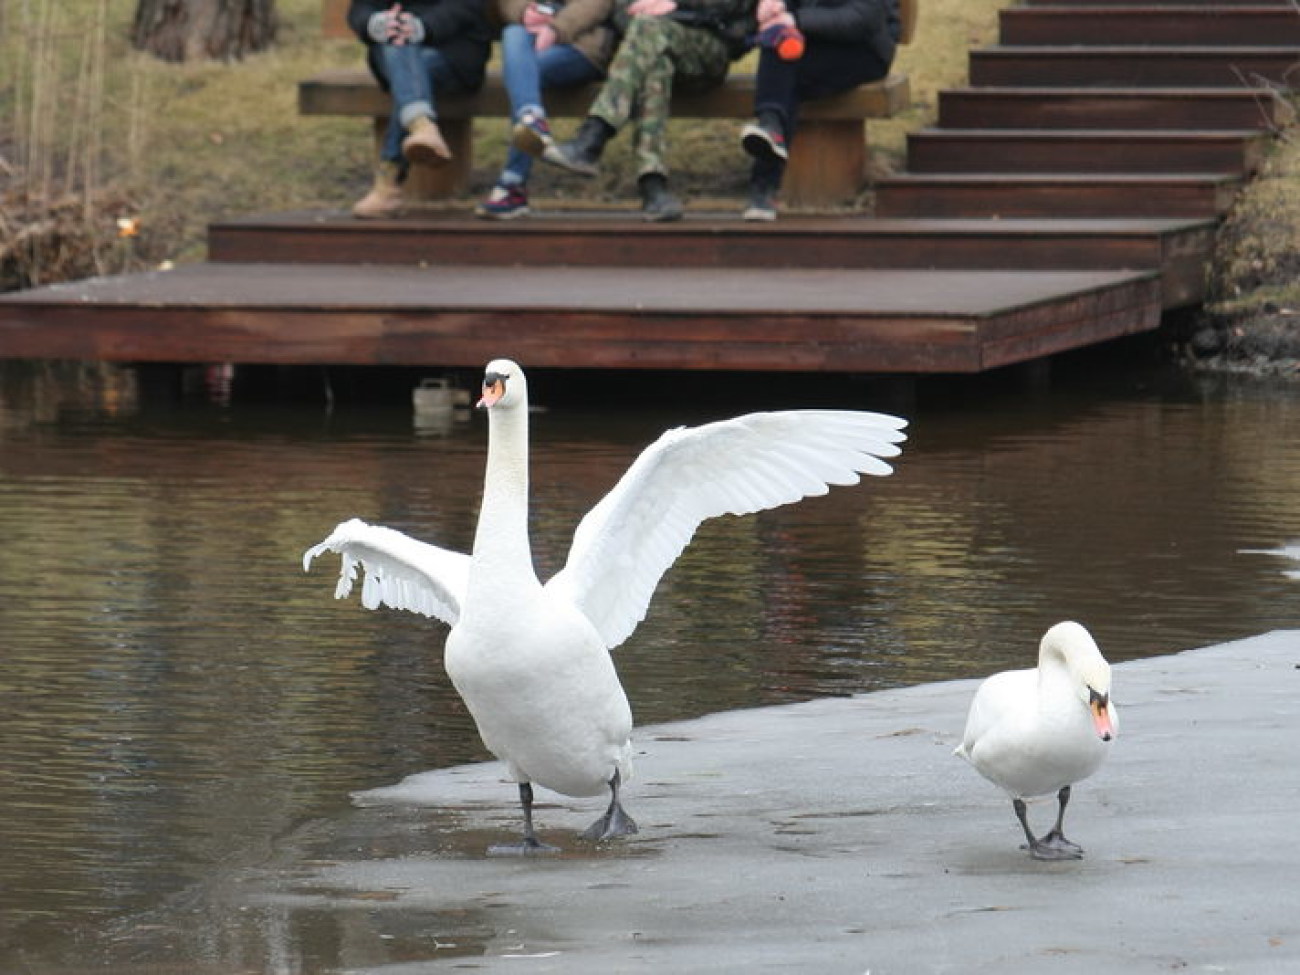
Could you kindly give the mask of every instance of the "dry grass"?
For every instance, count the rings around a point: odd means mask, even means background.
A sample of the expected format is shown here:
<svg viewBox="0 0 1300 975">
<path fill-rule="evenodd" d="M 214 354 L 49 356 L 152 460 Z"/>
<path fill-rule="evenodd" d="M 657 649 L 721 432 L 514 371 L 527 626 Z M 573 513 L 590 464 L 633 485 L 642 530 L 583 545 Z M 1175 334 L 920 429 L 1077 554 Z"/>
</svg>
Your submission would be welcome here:
<svg viewBox="0 0 1300 975">
<path fill-rule="evenodd" d="M 1272 304 L 1300 307 L 1300 130 L 1294 126 L 1281 133 L 1263 169 L 1239 197 L 1219 233 L 1210 284 L 1214 312 L 1236 315 Z"/>
<path fill-rule="evenodd" d="M 0 174 L 8 168 L 21 189 L 0 198 L 0 220 L 11 248 L 20 231 L 57 214 L 60 240 L 32 253 L 34 280 L 117 270 L 126 265 L 202 259 L 207 224 L 214 219 L 266 210 L 346 205 L 364 189 L 371 163 L 368 124 L 362 119 L 301 118 L 296 111 L 296 81 L 324 67 L 361 64 L 361 46 L 352 40 L 326 40 L 320 35 L 320 0 L 279 0 L 280 34 L 275 50 L 233 63 L 167 64 L 132 51 L 127 43 L 133 0 L 0 0 Z M 937 90 L 964 82 L 967 48 L 993 39 L 999 0 L 923 0 L 917 39 L 901 52 L 897 66 L 911 75 L 917 106 L 903 118 L 870 125 L 876 165 L 889 170 L 901 157 L 904 133 L 931 118 Z M 673 123 L 671 164 L 684 189 L 696 195 L 739 195 L 745 164 L 736 144 L 734 126 L 683 122 Z M 627 139 L 615 140 L 605 178 L 593 187 L 538 171 L 534 194 L 616 199 L 629 197 Z M 505 120 L 486 120 L 476 126 L 475 193 L 489 185 L 504 154 Z M 123 216 L 139 217 L 139 237 L 118 240 L 116 219 Z M 56 253 L 88 252 L 84 261 L 55 260 Z"/>
</svg>

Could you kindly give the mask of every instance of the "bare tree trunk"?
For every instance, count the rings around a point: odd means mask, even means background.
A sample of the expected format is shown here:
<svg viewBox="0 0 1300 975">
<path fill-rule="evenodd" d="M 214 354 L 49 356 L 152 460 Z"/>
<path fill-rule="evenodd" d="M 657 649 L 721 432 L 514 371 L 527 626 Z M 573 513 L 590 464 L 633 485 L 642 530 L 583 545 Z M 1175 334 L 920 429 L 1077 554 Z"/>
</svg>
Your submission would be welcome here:
<svg viewBox="0 0 1300 975">
<path fill-rule="evenodd" d="M 139 0 L 131 39 L 135 47 L 167 61 L 232 60 L 268 48 L 274 40 L 276 25 L 273 0 Z"/>
</svg>

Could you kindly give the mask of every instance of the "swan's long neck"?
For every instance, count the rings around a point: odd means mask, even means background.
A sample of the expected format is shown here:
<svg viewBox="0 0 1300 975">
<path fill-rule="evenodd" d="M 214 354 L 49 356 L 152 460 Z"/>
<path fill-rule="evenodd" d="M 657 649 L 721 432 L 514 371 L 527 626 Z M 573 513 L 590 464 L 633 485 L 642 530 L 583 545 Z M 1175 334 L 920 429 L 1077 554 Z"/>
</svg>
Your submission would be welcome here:
<svg viewBox="0 0 1300 975">
<path fill-rule="evenodd" d="M 1062 700 L 1069 701 L 1078 698 L 1076 677 L 1064 656 L 1055 648 L 1045 648 L 1039 655 L 1038 675 L 1039 697 L 1040 706 L 1051 708 Z"/>
<path fill-rule="evenodd" d="M 528 474 L 529 444 L 527 407 L 521 405 L 511 410 L 489 410 L 489 443 L 482 502 L 473 549 L 471 593 L 489 594 L 499 589 L 538 584 L 532 563 L 528 527 Z"/>
</svg>

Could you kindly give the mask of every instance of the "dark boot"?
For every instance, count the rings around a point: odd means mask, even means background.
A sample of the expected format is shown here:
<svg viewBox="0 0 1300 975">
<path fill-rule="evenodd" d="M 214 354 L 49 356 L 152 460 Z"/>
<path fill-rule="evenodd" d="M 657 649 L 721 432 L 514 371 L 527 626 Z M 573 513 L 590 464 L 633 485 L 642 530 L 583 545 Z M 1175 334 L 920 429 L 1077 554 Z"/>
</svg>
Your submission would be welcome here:
<svg viewBox="0 0 1300 975">
<path fill-rule="evenodd" d="M 761 179 L 751 179 L 747 204 L 742 214 L 742 220 L 749 222 L 768 222 L 776 220 L 777 214 L 776 187 L 769 182 Z"/>
<path fill-rule="evenodd" d="M 642 200 L 643 219 L 650 222 L 667 222 L 681 219 L 684 211 L 681 201 L 669 191 L 667 177 L 659 173 L 648 173 L 638 177 L 638 187 Z"/>
<path fill-rule="evenodd" d="M 541 158 L 545 161 L 576 174 L 591 177 L 598 174 L 598 162 L 606 144 L 615 133 L 615 129 L 598 116 L 587 116 L 571 141 L 545 147 Z"/>
</svg>

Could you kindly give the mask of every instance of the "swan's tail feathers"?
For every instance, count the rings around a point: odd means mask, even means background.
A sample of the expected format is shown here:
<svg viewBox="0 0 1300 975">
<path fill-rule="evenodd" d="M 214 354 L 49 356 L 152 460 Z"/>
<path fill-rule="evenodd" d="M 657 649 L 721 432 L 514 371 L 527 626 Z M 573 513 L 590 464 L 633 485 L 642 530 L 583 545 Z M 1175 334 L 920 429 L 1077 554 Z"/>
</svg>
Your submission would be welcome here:
<svg viewBox="0 0 1300 975">
<path fill-rule="evenodd" d="M 342 562 L 334 597 L 342 599 L 351 593 L 358 576 L 362 574 L 361 599 L 363 607 L 374 610 L 382 606 L 419 613 L 454 625 L 458 618 L 468 579 L 469 557 L 418 541 L 396 530 L 367 524 L 357 518 L 338 525 L 324 541 L 308 549 L 303 556 L 304 571 L 308 571 L 313 560 L 328 551 L 339 554 Z"/>
</svg>

